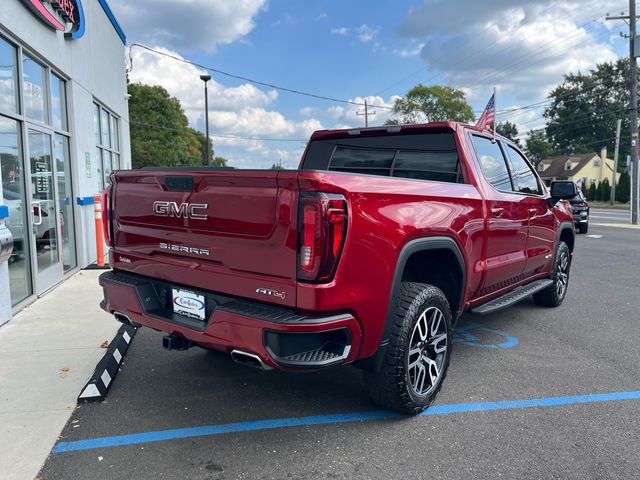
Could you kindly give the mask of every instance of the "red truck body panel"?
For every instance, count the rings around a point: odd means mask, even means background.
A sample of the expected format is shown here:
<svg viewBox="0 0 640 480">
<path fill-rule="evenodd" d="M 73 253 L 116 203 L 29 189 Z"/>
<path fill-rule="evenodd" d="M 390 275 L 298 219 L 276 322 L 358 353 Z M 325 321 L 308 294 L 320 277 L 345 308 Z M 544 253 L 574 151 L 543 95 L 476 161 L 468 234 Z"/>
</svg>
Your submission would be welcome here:
<svg viewBox="0 0 640 480">
<path fill-rule="evenodd" d="M 459 308 L 460 312 L 500 295 L 521 284 L 549 276 L 561 224 L 574 222 L 564 201 L 551 209 L 546 188 L 537 196 L 499 192 L 486 181 L 475 153 L 470 135 L 481 133 L 468 126 L 448 122 L 418 126 L 383 128 L 358 131 L 323 131 L 314 133 L 311 142 L 361 136 L 407 135 L 433 131 L 452 131 L 459 156 L 461 183 L 452 183 L 341 172 L 308 170 L 282 171 L 228 170 L 224 171 L 160 169 L 116 172 L 113 176 L 110 211 L 112 235 L 111 263 L 115 272 L 128 273 L 174 285 L 290 309 L 307 320 L 276 324 L 216 308 L 203 329 L 199 330 L 145 313 L 140 296 L 124 284 L 101 279 L 105 292 L 104 310 L 126 314 L 132 321 L 185 338 L 207 347 L 228 351 L 237 347 L 257 354 L 267 365 L 282 368 L 265 348 L 265 331 L 293 332 L 332 331 L 343 327 L 350 337 L 350 348 L 343 363 L 374 356 L 380 346 L 392 293 L 396 265 L 404 247 L 413 240 L 431 237 L 451 238 L 463 257 L 465 278 Z M 343 195 L 347 205 L 346 238 L 335 274 L 329 283 L 302 282 L 297 279 L 299 232 L 299 200 L 306 191 Z M 158 215 L 156 201 L 162 214 L 167 204 L 180 211 L 181 205 L 206 205 L 206 219 Z M 171 177 L 192 176 L 193 188 L 171 187 Z"/>
</svg>

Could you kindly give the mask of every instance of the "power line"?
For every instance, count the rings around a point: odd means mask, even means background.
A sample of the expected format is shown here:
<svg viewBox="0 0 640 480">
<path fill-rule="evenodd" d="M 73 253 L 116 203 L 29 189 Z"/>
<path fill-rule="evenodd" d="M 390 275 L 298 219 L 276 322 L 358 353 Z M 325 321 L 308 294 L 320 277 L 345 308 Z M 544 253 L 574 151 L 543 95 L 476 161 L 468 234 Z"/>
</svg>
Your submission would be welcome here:
<svg viewBox="0 0 640 480">
<path fill-rule="evenodd" d="M 270 83 L 252 79 L 248 77 L 235 74 L 212 67 L 208 66 L 165 52 L 155 49 L 139 43 L 133 43 L 130 47 L 130 52 L 134 47 L 138 47 L 158 55 L 164 56 L 180 62 L 192 65 L 202 69 L 235 79 L 244 81 L 253 84 L 289 93 L 313 98 L 333 102 L 360 106 L 364 106 L 364 103 L 321 95 L 281 86 Z M 372 107 L 393 110 L 393 107 L 381 105 L 368 105 Z M 132 63 L 128 71 L 133 69 Z"/>
<path fill-rule="evenodd" d="M 236 139 L 247 140 L 265 141 L 284 142 L 302 142 L 306 143 L 308 139 L 275 138 L 254 137 L 248 136 L 243 136 L 232 134 L 219 134 L 210 134 L 210 137 L 216 137 Z M 182 132 L 184 130 L 182 128 L 163 125 L 151 124 L 137 121 L 129 120 L 129 123 L 142 126 L 153 128 L 161 129 L 178 132 Z"/>
<path fill-rule="evenodd" d="M 593 20 L 575 28 L 574 34 L 552 40 L 539 45 L 540 48 L 553 44 L 560 41 L 558 44 L 537 52 L 533 54 L 529 54 L 502 65 L 499 71 L 494 71 L 476 80 L 472 86 L 479 86 L 484 83 L 490 81 L 494 83 L 499 79 L 511 74 L 514 70 L 519 69 L 518 65 L 525 61 L 535 58 L 539 55 L 547 53 L 564 43 L 573 39 L 582 33 L 582 29 L 588 25 L 593 24 L 588 30 L 593 30 L 598 24 L 598 20 Z M 528 66 L 535 65 L 541 62 L 552 58 L 565 51 L 576 47 L 580 43 L 566 47 L 561 50 L 541 58 L 533 62 L 528 63 Z"/>
</svg>

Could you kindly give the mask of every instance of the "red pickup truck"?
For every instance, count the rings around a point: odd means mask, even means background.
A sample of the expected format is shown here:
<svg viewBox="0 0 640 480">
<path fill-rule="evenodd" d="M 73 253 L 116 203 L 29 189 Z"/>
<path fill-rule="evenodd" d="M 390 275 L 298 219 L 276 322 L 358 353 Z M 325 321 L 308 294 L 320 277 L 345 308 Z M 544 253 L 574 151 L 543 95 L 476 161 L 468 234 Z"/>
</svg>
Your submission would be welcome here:
<svg viewBox="0 0 640 480">
<path fill-rule="evenodd" d="M 539 304 L 550 307 L 560 306 L 566 293 L 575 239 L 573 215 L 566 200 L 577 193 L 572 182 L 553 182 L 549 192 L 516 144 L 463 124 L 443 122 L 431 124 L 314 132 L 298 169 L 275 171 L 195 168 L 151 169 L 115 172 L 103 199 L 106 210 L 105 235 L 110 246 L 111 270 L 99 278 L 105 294 L 101 307 L 122 322 L 166 332 L 163 347 L 176 350 L 197 346 L 228 352 L 235 361 L 258 368 L 308 372 L 342 364 L 353 364 L 361 368 L 371 397 L 383 407 L 414 414 L 426 408 L 439 391 L 449 363 L 454 324 L 464 310 L 485 315 L 532 295 Z"/>
</svg>

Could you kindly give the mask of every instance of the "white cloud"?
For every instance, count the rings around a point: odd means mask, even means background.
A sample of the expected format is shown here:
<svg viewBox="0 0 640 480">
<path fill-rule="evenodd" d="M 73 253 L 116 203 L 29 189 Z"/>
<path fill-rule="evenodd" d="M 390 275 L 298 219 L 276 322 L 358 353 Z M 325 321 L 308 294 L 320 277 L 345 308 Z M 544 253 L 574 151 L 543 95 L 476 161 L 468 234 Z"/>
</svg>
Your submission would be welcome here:
<svg viewBox="0 0 640 480">
<path fill-rule="evenodd" d="M 324 128 L 319 120 L 311 117 L 299 122 L 288 119 L 280 112 L 266 108 L 279 97 L 276 90 L 264 91 L 248 83 L 227 87 L 218 82 L 215 76 L 209 83 L 209 123 L 212 134 L 275 139 L 282 139 L 282 142 L 270 142 L 254 139 L 241 138 L 213 137 L 216 154 L 228 158 L 234 167 L 270 167 L 272 163 L 282 157 L 284 165 L 292 169 L 297 163 L 306 141 L 313 131 Z M 203 129 L 204 121 L 204 85 L 198 76 L 207 72 L 197 67 L 140 49 L 133 48 L 133 69 L 130 74 L 130 81 L 162 86 L 173 96 L 179 99 L 191 126 Z M 176 52 L 158 48 L 168 54 L 181 58 Z M 289 142 L 290 139 L 300 139 L 300 142 Z M 311 115 L 311 110 L 306 110 Z"/>
<path fill-rule="evenodd" d="M 372 41 L 380 30 L 381 29 L 364 24 L 357 28 L 358 39 L 362 42 L 365 43 Z"/>
<path fill-rule="evenodd" d="M 603 15 L 613 4 L 612 0 L 587 3 L 572 1 L 552 3 L 548 0 L 496 0 L 490 10 L 481 2 L 466 0 L 451 2 L 444 0 L 430 0 L 421 5 L 411 8 L 398 29 L 399 34 L 425 43 L 420 52 L 430 71 L 440 73 L 444 83 L 468 90 L 470 100 L 482 100 L 490 95 L 491 88 L 496 85 L 499 91 L 506 92 L 523 101 L 535 101 L 545 97 L 550 89 L 561 81 L 564 74 L 590 68 L 596 63 L 614 60 L 617 58 L 607 38 L 601 40 L 602 27 L 592 20 Z"/>
<path fill-rule="evenodd" d="M 199 76 L 208 72 L 193 65 L 179 62 L 174 59 L 136 48 L 131 51 L 133 62 L 133 69 L 129 74 L 131 82 L 139 82 L 152 85 L 160 85 L 167 89 L 171 95 L 179 98 L 191 124 L 195 125 L 203 114 L 204 108 L 204 86 Z M 273 102 L 278 96 L 277 90 L 263 91 L 248 83 L 228 88 L 217 82 L 215 76 L 208 84 L 210 110 L 236 110 L 251 106 L 263 107 Z M 178 53 L 159 47 L 155 49 L 176 57 L 182 58 Z"/>
<path fill-rule="evenodd" d="M 364 126 L 365 122 L 363 114 L 364 112 L 364 101 L 366 100 L 369 106 L 369 126 L 382 125 L 389 119 L 394 117 L 392 110 L 390 109 L 393 105 L 398 96 L 393 96 L 385 100 L 381 97 L 377 96 L 369 96 L 367 97 L 357 97 L 348 100 L 362 105 L 333 106 L 327 109 L 327 113 L 337 122 L 332 128 L 350 128 Z"/>
<path fill-rule="evenodd" d="M 337 28 L 331 28 L 330 31 L 333 34 L 344 36 L 348 36 L 350 32 L 350 29 L 346 27 L 339 27 Z"/>
<path fill-rule="evenodd" d="M 202 49 L 210 52 L 215 50 L 219 45 L 230 43 L 248 34 L 255 27 L 255 17 L 266 5 L 266 0 L 235 0 L 231 3 L 227 0 L 111 0 L 110 5 L 130 39 L 161 45 L 171 45 L 173 49 L 184 50 Z"/>
<path fill-rule="evenodd" d="M 420 54 L 425 44 L 423 43 L 419 43 L 415 45 L 401 49 L 394 49 L 392 52 L 401 57 L 411 57 L 416 56 Z"/>
<path fill-rule="evenodd" d="M 313 116 L 316 112 L 316 109 L 312 107 L 307 106 L 300 109 L 299 112 L 300 115 L 305 117 L 309 117 Z"/>
</svg>

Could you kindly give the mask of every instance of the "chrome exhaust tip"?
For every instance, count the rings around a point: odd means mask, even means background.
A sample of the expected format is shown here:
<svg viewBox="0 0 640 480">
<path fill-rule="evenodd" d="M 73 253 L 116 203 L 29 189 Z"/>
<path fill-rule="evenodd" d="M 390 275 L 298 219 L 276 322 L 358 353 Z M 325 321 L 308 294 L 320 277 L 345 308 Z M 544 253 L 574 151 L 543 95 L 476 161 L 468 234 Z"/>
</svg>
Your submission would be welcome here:
<svg viewBox="0 0 640 480">
<path fill-rule="evenodd" d="M 263 363 L 261 358 L 257 355 L 247 352 L 235 349 L 231 351 L 231 358 L 237 363 L 247 366 L 264 370 L 270 370 L 273 368 Z"/>
<path fill-rule="evenodd" d="M 126 314 L 117 311 L 113 313 L 113 314 L 116 320 L 126 325 L 132 326 L 132 322 Z"/>
</svg>

